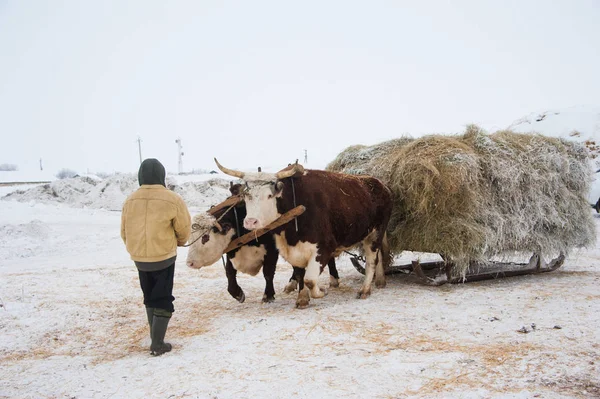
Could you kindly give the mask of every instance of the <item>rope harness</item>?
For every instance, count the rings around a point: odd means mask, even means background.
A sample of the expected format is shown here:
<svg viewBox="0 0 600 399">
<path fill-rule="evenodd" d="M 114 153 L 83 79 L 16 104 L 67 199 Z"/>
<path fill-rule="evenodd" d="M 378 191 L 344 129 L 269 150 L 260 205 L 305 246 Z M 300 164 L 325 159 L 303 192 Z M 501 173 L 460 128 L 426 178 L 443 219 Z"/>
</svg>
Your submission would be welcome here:
<svg viewBox="0 0 600 399">
<path fill-rule="evenodd" d="M 192 245 L 200 239 L 214 227 L 218 225 L 220 228 L 219 222 L 233 207 L 234 209 L 236 220 L 237 228 L 236 235 L 239 231 L 239 224 L 237 215 L 237 211 L 235 209 L 236 204 L 233 204 L 217 219 L 215 221 L 212 225 L 207 228 L 193 241 L 188 244 L 183 245 L 183 247 L 188 247 Z M 200 227 L 197 223 L 193 223 L 191 227 L 192 227 L 192 233 L 196 233 L 196 232 L 200 231 Z"/>
<path fill-rule="evenodd" d="M 234 213 L 236 221 L 236 235 L 239 237 L 241 230 L 239 225 L 239 221 L 238 217 L 237 210 L 238 209 L 234 208 Z"/>
<path fill-rule="evenodd" d="M 295 209 L 297 205 L 296 201 L 295 188 L 294 183 L 294 179 L 295 178 L 291 177 L 292 189 L 293 197 L 293 201 L 294 207 Z M 294 218 L 296 232 L 298 232 L 298 223 L 297 218 L 298 217 Z"/>
</svg>

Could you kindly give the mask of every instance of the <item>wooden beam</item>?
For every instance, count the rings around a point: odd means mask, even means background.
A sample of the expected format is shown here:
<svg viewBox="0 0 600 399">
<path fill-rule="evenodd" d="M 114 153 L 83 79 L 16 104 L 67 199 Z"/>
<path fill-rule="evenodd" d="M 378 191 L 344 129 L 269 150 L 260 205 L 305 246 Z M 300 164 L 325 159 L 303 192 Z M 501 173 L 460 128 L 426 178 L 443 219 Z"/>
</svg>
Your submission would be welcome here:
<svg viewBox="0 0 600 399">
<path fill-rule="evenodd" d="M 251 241 L 258 238 L 272 230 L 285 224 L 304 213 L 306 209 L 303 205 L 300 205 L 287 212 L 281 216 L 273 222 L 268 225 L 264 227 L 250 232 L 232 241 L 229 245 L 224 251 L 224 253 L 227 253 L 242 246 Z"/>
<path fill-rule="evenodd" d="M 207 212 L 208 213 L 214 216 L 215 213 L 224 208 L 231 207 L 229 206 L 236 205 L 243 200 L 240 196 L 231 196 L 224 201 L 210 208 Z"/>
</svg>

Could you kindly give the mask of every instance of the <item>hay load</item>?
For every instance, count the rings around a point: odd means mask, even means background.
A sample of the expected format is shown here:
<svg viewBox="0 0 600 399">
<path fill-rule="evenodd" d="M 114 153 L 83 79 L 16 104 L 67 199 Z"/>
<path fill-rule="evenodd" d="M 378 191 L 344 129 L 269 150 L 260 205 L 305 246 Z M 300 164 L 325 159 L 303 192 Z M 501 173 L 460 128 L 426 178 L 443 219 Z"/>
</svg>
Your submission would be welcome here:
<svg viewBox="0 0 600 399">
<path fill-rule="evenodd" d="M 567 254 L 574 248 L 588 246 L 595 241 L 595 229 L 587 198 L 592 173 L 586 148 L 576 143 L 534 134 L 520 134 L 505 130 L 489 135 L 476 126 L 469 126 L 464 134 L 451 136 L 432 135 L 416 139 L 401 138 L 372 146 L 352 146 L 340 153 L 336 159 L 327 166 L 327 170 L 353 174 L 367 174 L 379 178 L 391 188 L 394 196 L 394 208 L 388 231 L 391 251 L 398 254 L 404 250 L 438 253 L 451 260 L 454 266 L 453 274 L 464 276 L 472 262 L 483 264 L 491 259 L 521 252 L 537 253 L 546 256 L 562 253 Z"/>
</svg>

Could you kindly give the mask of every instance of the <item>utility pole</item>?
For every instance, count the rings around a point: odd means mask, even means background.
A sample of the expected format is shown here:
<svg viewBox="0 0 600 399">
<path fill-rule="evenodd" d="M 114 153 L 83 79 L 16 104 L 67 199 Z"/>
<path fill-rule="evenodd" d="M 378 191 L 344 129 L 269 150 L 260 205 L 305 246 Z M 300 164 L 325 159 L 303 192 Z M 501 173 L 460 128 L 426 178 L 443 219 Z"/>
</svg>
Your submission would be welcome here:
<svg viewBox="0 0 600 399">
<path fill-rule="evenodd" d="M 179 136 L 175 141 L 178 145 L 178 174 L 182 174 L 183 172 L 183 168 L 182 157 L 184 154 L 184 152 L 182 150 L 181 138 Z"/>
<path fill-rule="evenodd" d="M 139 158 L 140 164 L 142 163 L 142 159 L 141 146 L 141 141 L 142 141 L 140 137 L 138 136 L 137 140 L 139 153 Z"/>
<path fill-rule="evenodd" d="M 307 164 L 307 158 L 308 160 L 307 155 L 307 151 L 308 150 L 304 149 L 304 164 Z"/>
</svg>

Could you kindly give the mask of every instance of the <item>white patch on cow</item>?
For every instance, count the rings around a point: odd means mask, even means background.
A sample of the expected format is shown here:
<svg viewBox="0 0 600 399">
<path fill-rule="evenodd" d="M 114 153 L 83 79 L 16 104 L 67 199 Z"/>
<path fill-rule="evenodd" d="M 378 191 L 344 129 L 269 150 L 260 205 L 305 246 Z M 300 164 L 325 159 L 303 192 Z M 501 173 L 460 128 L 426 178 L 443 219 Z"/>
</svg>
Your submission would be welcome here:
<svg viewBox="0 0 600 399">
<path fill-rule="evenodd" d="M 280 234 L 274 234 L 276 244 L 281 256 L 289 263 L 297 267 L 306 268 L 309 262 L 316 257 L 318 250 L 317 245 L 309 242 L 300 242 L 293 246 L 289 246 L 285 237 L 285 231 Z"/>
<path fill-rule="evenodd" d="M 310 292 L 310 296 L 313 298 L 321 298 L 326 295 L 326 291 L 321 289 L 318 285 L 318 279 L 320 274 L 321 268 L 321 264 L 317 261 L 315 255 L 309 262 L 306 268 L 304 279 L 305 285 L 309 288 Z"/>
<path fill-rule="evenodd" d="M 277 196 L 274 193 L 274 184 L 270 182 L 263 182 L 251 183 L 244 196 L 247 214 L 244 220 L 244 227 L 250 230 L 261 228 L 276 220 L 281 215 L 277 212 L 276 199 Z"/>
<path fill-rule="evenodd" d="M 235 233 L 234 229 L 230 229 L 227 233 L 223 234 L 218 232 L 214 232 L 212 228 L 216 220 L 213 216 L 207 213 L 203 213 L 195 215 L 192 222 L 193 228 L 190 238 L 188 242 L 193 243 L 189 248 L 186 263 L 189 267 L 196 268 L 200 268 L 204 266 L 209 266 L 218 261 L 226 248 L 232 240 L 232 238 Z M 204 244 L 201 236 L 208 234 L 209 239 Z"/>
<path fill-rule="evenodd" d="M 382 287 L 385 286 L 385 278 L 383 266 L 383 258 L 380 250 L 374 251 L 370 248 L 377 234 L 377 230 L 372 230 L 366 238 L 362 242 L 362 244 L 366 260 L 365 277 L 361 288 L 358 293 L 358 298 L 363 299 L 367 298 L 371 293 L 371 284 L 376 272 L 379 277 L 378 285 Z"/>
<path fill-rule="evenodd" d="M 314 298 L 322 298 L 327 293 L 318 286 L 318 279 L 321 267 L 320 263 L 315 260 L 318 255 L 318 245 L 307 242 L 300 242 L 293 246 L 288 245 L 285 236 L 285 231 L 280 234 L 274 234 L 277 247 L 281 256 L 289 263 L 297 267 L 306 268 L 306 272 L 304 278 L 304 282 L 310 291 L 310 296 Z M 301 298 L 301 292 L 299 292 L 298 301 L 304 303 L 304 299 Z"/>
<path fill-rule="evenodd" d="M 255 276 L 261 270 L 266 252 L 267 252 L 263 244 L 258 247 L 252 246 L 243 246 L 235 253 L 235 257 L 231 261 L 235 269 L 243 273 Z"/>
</svg>

